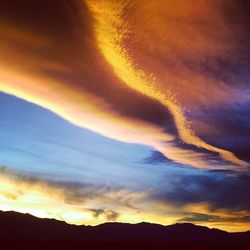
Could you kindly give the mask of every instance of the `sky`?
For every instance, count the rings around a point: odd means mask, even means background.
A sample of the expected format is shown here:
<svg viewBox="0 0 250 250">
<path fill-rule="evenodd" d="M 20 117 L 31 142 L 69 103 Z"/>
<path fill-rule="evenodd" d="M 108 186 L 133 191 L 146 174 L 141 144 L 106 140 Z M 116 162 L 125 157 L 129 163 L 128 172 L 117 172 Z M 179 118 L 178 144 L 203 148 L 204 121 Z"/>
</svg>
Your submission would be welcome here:
<svg viewBox="0 0 250 250">
<path fill-rule="evenodd" d="M 72 224 L 94 225 L 110 221 L 137 223 L 143 221 L 165 225 L 183 222 L 188 222 L 229 231 L 241 231 L 250 230 L 250 69 L 250 33 L 249 2 L 242 0 L 188 0 L 151 1 L 145 0 L 126 1 L 100 0 L 8 1 L 2 0 L 0 6 L 0 210 L 6 211 L 11 210 L 34 215 L 43 218 L 54 218 Z"/>
</svg>

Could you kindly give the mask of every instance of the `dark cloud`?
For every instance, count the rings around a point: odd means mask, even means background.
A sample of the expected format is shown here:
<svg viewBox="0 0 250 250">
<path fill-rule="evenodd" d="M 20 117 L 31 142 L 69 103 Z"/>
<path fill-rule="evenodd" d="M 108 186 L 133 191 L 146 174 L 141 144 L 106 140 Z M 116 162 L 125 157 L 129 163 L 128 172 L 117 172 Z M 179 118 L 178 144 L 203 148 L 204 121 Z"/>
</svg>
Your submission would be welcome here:
<svg viewBox="0 0 250 250">
<path fill-rule="evenodd" d="M 161 193 L 155 196 L 160 200 L 180 206 L 189 204 L 193 204 L 206 203 L 211 210 L 223 209 L 227 209 L 231 211 L 241 211 L 246 210 L 250 211 L 250 198 L 249 194 L 250 186 L 250 176 L 247 174 L 241 175 L 237 174 L 233 175 L 226 175 L 210 173 L 211 174 L 180 176 L 176 176 L 173 178 L 168 179 L 168 185 L 166 188 L 162 187 Z"/>
<path fill-rule="evenodd" d="M 164 156 L 161 152 L 157 151 L 152 151 L 150 156 L 143 160 L 142 163 L 151 164 L 156 164 L 160 163 L 165 164 L 163 163 L 168 163 L 172 162 L 171 160 Z"/>
<path fill-rule="evenodd" d="M 247 223 L 250 222 L 250 216 L 242 216 L 240 215 L 233 217 L 230 218 L 221 216 L 213 215 L 198 213 L 188 213 L 187 216 L 182 218 L 177 221 L 180 222 L 189 222 L 193 223 L 208 222 L 228 222 L 232 223 L 239 222 Z"/>
<path fill-rule="evenodd" d="M 106 209 L 108 208 L 104 209 L 88 209 L 93 213 L 93 217 L 97 218 L 101 215 L 104 215 L 108 222 L 109 221 L 116 221 L 117 219 L 120 215 L 120 213 L 118 213 L 110 209 Z"/>
<path fill-rule="evenodd" d="M 187 216 L 182 218 L 177 221 L 182 222 L 215 222 L 221 219 L 221 217 L 219 216 L 205 214 L 199 213 L 189 213 Z"/>
<path fill-rule="evenodd" d="M 250 162 L 250 143 L 249 139 L 250 135 L 250 112 L 249 103 L 241 104 L 230 104 L 225 107 L 213 107 L 201 109 L 200 108 L 199 112 L 194 112 L 189 114 L 190 118 L 194 121 L 194 125 L 195 129 L 201 138 L 210 143 L 219 147 L 222 147 L 230 151 L 235 153 L 238 157 L 246 161 Z M 204 124 L 211 129 L 206 129 L 206 128 L 203 124 Z M 204 123 L 200 123 L 201 120 Z"/>
</svg>

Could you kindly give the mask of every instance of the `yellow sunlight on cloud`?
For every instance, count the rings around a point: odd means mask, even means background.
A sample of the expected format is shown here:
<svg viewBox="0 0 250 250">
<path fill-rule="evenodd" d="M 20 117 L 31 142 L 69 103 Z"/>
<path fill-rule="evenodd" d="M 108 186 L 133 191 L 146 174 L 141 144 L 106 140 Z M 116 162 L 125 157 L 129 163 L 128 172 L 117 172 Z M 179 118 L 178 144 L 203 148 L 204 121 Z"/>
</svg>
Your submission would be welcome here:
<svg viewBox="0 0 250 250">
<path fill-rule="evenodd" d="M 12 67 L 11 69 L 0 63 L 1 67 L 0 72 L 0 90 L 39 105 L 56 113 L 65 119 L 77 125 L 91 130 L 114 139 L 130 143 L 138 143 L 151 146 L 160 151 L 169 158 L 181 164 L 185 164 L 199 168 L 204 168 L 208 169 L 214 167 L 208 163 L 201 153 L 176 147 L 171 142 L 175 137 L 165 132 L 163 128 L 157 126 L 140 120 L 129 118 L 121 115 L 113 110 L 101 99 L 86 92 L 80 92 L 75 89 L 63 84 L 63 83 L 45 76 L 38 76 L 26 73 Z M 233 165 L 228 165 L 227 169 L 233 169 L 240 171 L 245 170 Z"/>
<path fill-rule="evenodd" d="M 110 221 L 117 221 L 127 223 L 138 223 L 142 221 L 166 225 L 176 223 L 187 213 L 201 213 L 213 216 L 217 216 L 226 220 L 218 221 L 194 222 L 197 224 L 206 226 L 219 228 L 228 231 L 243 231 L 248 229 L 247 223 L 233 222 L 233 219 L 243 216 L 249 216 L 248 212 L 237 212 L 233 213 L 225 210 L 219 210 L 211 211 L 208 204 L 192 204 L 177 208 L 169 204 L 163 204 L 159 202 L 153 202 L 148 199 L 148 192 L 131 192 L 125 189 L 117 190 L 110 190 L 106 192 L 101 191 L 92 197 L 87 197 L 86 193 L 77 194 L 75 199 L 74 192 L 72 188 L 72 198 L 67 192 L 69 187 L 64 187 L 57 184 L 59 183 L 51 183 L 19 175 L 11 171 L 1 169 L 0 178 L 0 210 L 5 211 L 15 211 L 23 213 L 28 213 L 40 218 L 52 218 L 66 222 L 70 224 L 83 225 L 95 225 Z M 118 217 L 112 217 L 113 212 Z M 102 211 L 99 215 L 95 211 Z M 131 204 L 127 203 L 128 198 Z M 173 208 L 175 208 L 175 212 L 173 212 Z M 91 196 L 93 195 L 92 189 Z"/>
<path fill-rule="evenodd" d="M 197 213 L 204 214 L 210 216 L 216 216 L 220 219 L 218 220 L 212 220 L 208 219 L 207 221 L 195 221 L 191 222 L 194 223 L 198 225 L 205 226 L 212 228 L 216 228 L 230 232 L 237 232 L 248 231 L 249 229 L 249 223 L 245 222 L 243 218 L 241 222 L 240 219 L 241 218 L 245 216 L 250 216 L 249 212 L 247 211 L 232 212 L 232 211 L 225 209 L 211 209 L 210 205 L 206 203 L 199 203 L 197 204 L 188 204 L 182 207 L 181 211 L 187 211 L 190 213 Z"/>
<path fill-rule="evenodd" d="M 67 187 L 59 186 L 55 183 L 55 184 L 35 179 L 31 179 L 17 175 L 13 172 L 2 170 L 0 176 L 0 210 L 4 211 L 8 211 L 12 210 L 23 213 L 28 213 L 41 218 L 52 218 L 66 222 L 70 224 L 83 225 L 94 225 L 103 223 L 109 220 L 108 215 L 112 210 L 108 209 L 103 209 L 104 212 L 97 216 L 94 215 L 90 208 L 94 207 L 101 208 L 110 206 L 127 213 L 132 213 L 136 210 L 133 208 L 123 208 L 123 206 L 119 207 L 119 202 L 124 202 L 119 200 L 119 195 L 125 195 L 130 197 L 132 201 L 135 200 L 140 199 L 146 195 L 143 193 L 132 193 L 125 190 L 121 190 L 117 192 L 113 191 L 101 195 L 97 194 L 95 198 L 87 197 L 83 192 L 82 197 L 78 197 L 74 201 L 74 192 L 72 197 L 69 196 L 66 191 Z"/>
<path fill-rule="evenodd" d="M 181 164 L 206 169 L 218 169 L 225 168 L 237 171 L 245 171 L 245 163 L 230 152 L 210 145 L 199 139 L 189 127 L 180 106 L 175 99 L 174 94 L 169 91 L 163 91 L 157 87 L 157 79 L 147 74 L 134 65 L 130 57 L 122 46 L 122 39 L 127 35 L 126 26 L 120 15 L 123 7 L 119 2 L 105 1 L 99 1 L 95 4 L 92 0 L 88 4 L 95 19 L 95 29 L 98 48 L 104 58 L 112 67 L 116 76 L 113 76 L 109 79 L 103 79 L 104 83 L 110 81 L 121 79 L 128 87 L 150 98 L 154 98 L 164 105 L 173 114 L 180 136 L 184 142 L 218 153 L 233 164 L 222 165 L 214 164 L 206 158 L 206 153 L 202 153 L 189 149 L 179 147 L 174 143 L 175 135 L 166 132 L 165 128 L 143 120 L 129 117 L 120 113 L 98 93 L 91 93 L 71 81 L 45 73 L 49 70 L 55 70 L 59 74 L 74 70 L 73 66 L 61 63 L 48 57 L 38 54 L 24 48 L 41 49 L 47 53 L 54 47 L 48 37 L 22 30 L 14 25 L 4 25 L 0 33 L 0 50 L 1 54 L 0 65 L 0 90 L 39 105 L 52 111 L 74 124 L 101 134 L 108 137 L 125 142 L 142 144 L 150 146 L 164 154 L 167 158 Z M 87 83 L 89 74 L 95 74 L 99 69 L 102 73 L 102 68 L 93 69 L 86 66 L 82 73 L 82 77 Z M 17 41 L 25 46 L 14 46 Z"/>
<path fill-rule="evenodd" d="M 176 101 L 173 93 L 166 89 L 163 90 L 158 87 L 157 80 L 154 76 L 143 71 L 136 65 L 134 65 L 132 60 L 121 43 L 129 34 L 129 30 L 126 29 L 126 23 L 122 17 L 125 6 L 126 8 L 126 3 L 119 1 L 107 1 L 103 0 L 99 1 L 88 1 L 87 3 L 95 19 L 95 23 L 94 27 L 95 31 L 97 44 L 101 53 L 113 69 L 115 74 L 129 87 L 145 95 L 157 100 L 168 108 L 173 115 L 180 137 L 184 142 L 218 153 L 226 160 L 239 165 L 246 166 L 247 163 L 239 159 L 232 153 L 226 150 L 210 145 L 196 136 L 190 127 L 182 112 L 181 107 Z M 174 160 L 176 160 L 168 154 L 167 148 L 164 152 L 166 156 Z"/>
<path fill-rule="evenodd" d="M 71 204 L 65 204 L 62 194 L 56 190 L 51 189 L 47 187 L 43 184 L 32 184 L 11 179 L 6 176 L 0 175 L 0 210 L 5 211 L 12 211 L 12 210 L 23 213 L 28 213 L 40 218 L 52 218 L 64 221 L 71 224 L 76 224 L 80 225 L 86 222 L 93 223 L 93 219 L 91 214 L 89 211 L 85 211 L 79 207 L 70 205 Z"/>
</svg>

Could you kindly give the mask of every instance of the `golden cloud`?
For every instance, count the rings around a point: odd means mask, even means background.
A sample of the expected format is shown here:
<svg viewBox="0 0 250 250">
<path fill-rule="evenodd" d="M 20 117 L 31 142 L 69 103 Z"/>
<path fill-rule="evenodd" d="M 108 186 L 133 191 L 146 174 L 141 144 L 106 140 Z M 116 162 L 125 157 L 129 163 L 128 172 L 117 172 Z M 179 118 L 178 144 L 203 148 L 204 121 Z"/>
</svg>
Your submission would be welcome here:
<svg viewBox="0 0 250 250">
<path fill-rule="evenodd" d="M 199 63 L 200 58 L 205 52 L 210 56 L 224 55 L 232 45 L 223 46 L 224 40 L 215 31 L 208 35 L 204 35 L 204 27 L 209 23 L 211 15 L 219 18 L 221 2 L 211 4 L 207 2 L 197 4 L 197 1 L 179 5 L 177 1 L 171 1 L 166 5 L 160 1 L 156 5 L 150 1 L 136 2 L 131 6 L 122 1 L 79 1 L 78 5 L 79 11 L 68 17 L 71 28 L 70 37 L 67 43 L 62 41 L 61 37 L 51 31 L 44 32 L 39 26 L 26 31 L 20 24 L 7 20 L 3 20 L 0 33 L 0 50 L 1 54 L 0 65 L 0 90 L 37 104 L 54 112 L 73 123 L 114 139 L 130 143 L 138 143 L 148 145 L 163 153 L 167 158 L 182 164 L 204 169 L 219 168 L 227 168 L 242 171 L 246 169 L 247 163 L 238 158 L 231 152 L 209 144 L 197 136 L 184 112 L 185 106 L 189 107 L 187 99 L 192 100 L 192 105 L 201 105 L 197 100 L 205 100 L 207 84 L 211 90 L 221 101 L 229 98 L 222 96 L 231 91 L 222 83 L 219 88 L 217 82 L 201 74 L 195 74 L 183 67 L 183 62 L 178 63 L 183 56 L 192 57 L 195 62 Z M 164 107 L 173 117 L 178 134 L 167 132 L 168 124 L 164 126 L 155 124 L 152 120 L 139 118 L 139 113 L 144 112 L 155 102 Z M 130 101 L 136 99 L 136 95 L 148 101 L 147 107 L 142 105 L 138 108 L 137 115 L 132 116 L 122 113 L 120 106 L 111 99 L 117 95 L 126 97 L 123 106 L 129 106 Z M 206 159 L 210 152 L 219 154 L 225 160 L 232 163 L 223 166 Z M 173 142 L 180 138 L 183 142 L 207 150 L 202 154 L 194 149 L 186 149 Z M 219 22 L 215 25 L 230 39 L 230 33 L 226 28 L 225 21 L 218 18 Z M 164 56 L 161 60 L 152 58 L 153 51 L 159 56 Z M 194 91 L 187 91 L 191 83 L 194 87 Z M 196 40 L 200 42 L 193 50 L 193 44 Z M 167 67 L 165 61 L 169 61 L 171 65 Z M 179 41 L 184 37 L 185 42 Z M 174 55 L 170 51 L 177 51 Z M 208 25 L 213 28 L 213 23 Z M 190 39 L 189 33 L 193 34 Z"/>
</svg>

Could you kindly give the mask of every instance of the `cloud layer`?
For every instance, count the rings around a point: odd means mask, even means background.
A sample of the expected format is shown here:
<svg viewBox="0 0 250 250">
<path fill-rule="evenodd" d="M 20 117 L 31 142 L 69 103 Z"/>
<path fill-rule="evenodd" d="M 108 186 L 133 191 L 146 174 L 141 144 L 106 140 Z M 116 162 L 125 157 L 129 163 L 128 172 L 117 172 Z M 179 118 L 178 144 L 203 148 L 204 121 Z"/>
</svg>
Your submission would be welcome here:
<svg viewBox="0 0 250 250">
<path fill-rule="evenodd" d="M 224 2 L 194 1 L 181 5 L 176 1 L 170 1 L 167 6 L 161 1 L 154 3 L 137 1 L 133 3 L 120 1 L 73 1 L 69 3 L 57 1 L 51 5 L 47 2 L 35 4 L 25 0 L 22 5 L 15 2 L 13 9 L 9 3 L 3 3 L 1 19 L 1 63 L 0 82 L 1 90 L 36 103 L 57 113 L 73 123 L 118 140 L 149 145 L 163 153 L 167 158 L 183 164 L 201 168 L 217 168 L 219 164 L 214 164 L 208 159 L 211 153 L 217 161 L 226 160 L 229 168 L 243 170 L 248 164 L 222 145 L 218 146 L 212 141 L 203 139 L 203 134 L 210 132 L 211 125 L 203 121 L 204 112 L 198 120 L 193 118 L 193 113 L 199 112 L 202 107 L 210 108 L 239 102 L 244 103 L 250 100 L 243 93 L 247 86 L 243 76 L 234 80 L 234 85 L 229 83 L 239 74 L 233 75 L 228 71 L 219 74 L 225 68 L 221 62 L 226 61 L 229 65 L 234 64 L 241 58 L 240 49 L 244 48 L 245 32 L 229 19 L 228 13 L 235 5 L 241 14 L 242 9 L 233 2 L 228 7 Z M 180 142 L 196 146 L 191 149 L 182 148 Z M 242 44 L 235 40 L 236 32 L 242 39 Z M 203 148 L 205 152 L 201 153 L 196 148 Z M 58 9 L 55 17 L 53 7 Z"/>
</svg>

